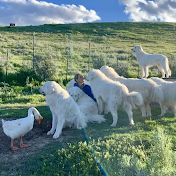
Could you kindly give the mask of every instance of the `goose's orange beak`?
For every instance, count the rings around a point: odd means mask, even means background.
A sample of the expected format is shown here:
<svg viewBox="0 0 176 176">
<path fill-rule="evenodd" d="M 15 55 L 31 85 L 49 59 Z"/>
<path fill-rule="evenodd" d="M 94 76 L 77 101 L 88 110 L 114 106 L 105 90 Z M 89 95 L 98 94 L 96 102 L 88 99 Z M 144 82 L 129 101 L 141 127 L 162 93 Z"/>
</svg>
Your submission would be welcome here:
<svg viewBox="0 0 176 176">
<path fill-rule="evenodd" d="M 42 119 L 43 119 L 42 115 L 38 120 L 37 118 L 37 122 L 40 124 Z"/>
</svg>

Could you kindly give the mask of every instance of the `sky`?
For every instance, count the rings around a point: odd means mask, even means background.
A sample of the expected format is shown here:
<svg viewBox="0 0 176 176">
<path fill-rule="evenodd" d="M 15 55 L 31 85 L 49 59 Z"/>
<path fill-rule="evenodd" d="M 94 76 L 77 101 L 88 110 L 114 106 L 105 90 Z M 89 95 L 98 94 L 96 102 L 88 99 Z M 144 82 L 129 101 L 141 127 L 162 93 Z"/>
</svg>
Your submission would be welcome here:
<svg viewBox="0 0 176 176">
<path fill-rule="evenodd" d="M 113 0 L 45 0 L 41 1 L 37 0 L 0 0 L 0 26 L 9 26 L 10 23 L 14 23 L 19 26 L 39 25 L 48 24 L 53 24 L 81 23 L 106 22 L 148 22 L 176 22 L 176 0 Z"/>
</svg>

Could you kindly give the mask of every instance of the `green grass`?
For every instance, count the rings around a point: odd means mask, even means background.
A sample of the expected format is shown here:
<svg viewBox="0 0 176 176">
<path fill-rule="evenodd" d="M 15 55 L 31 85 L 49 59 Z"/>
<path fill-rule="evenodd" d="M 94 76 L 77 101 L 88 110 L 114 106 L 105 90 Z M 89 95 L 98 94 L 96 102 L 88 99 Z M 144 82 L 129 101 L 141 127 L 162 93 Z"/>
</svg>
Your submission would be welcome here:
<svg viewBox="0 0 176 176">
<path fill-rule="evenodd" d="M 24 66 L 26 67 L 31 64 L 33 58 L 33 54 L 45 56 L 48 52 L 59 69 L 56 75 L 56 80 L 66 78 L 66 73 L 68 72 L 69 79 L 73 77 L 77 70 L 86 73 L 95 66 L 92 59 L 97 60 L 102 54 L 106 59 L 106 64 L 118 70 L 120 75 L 126 75 L 130 77 L 139 77 L 140 73 L 138 73 L 138 65 L 131 50 L 134 45 L 141 45 L 146 52 L 151 53 L 157 53 L 166 55 L 169 59 L 172 72 L 172 76 L 176 76 L 175 67 L 175 41 L 176 23 L 161 23 L 129 22 L 116 22 L 114 23 L 99 23 L 77 24 L 60 24 L 50 25 L 14 27 L 0 27 L 0 57 L 7 58 L 7 49 L 9 59 L 8 61 L 10 65 L 7 70 L 8 74 L 12 73 L 16 75 L 20 68 Z M 117 67 L 117 57 L 127 65 L 129 69 L 127 74 L 123 73 L 128 71 L 122 67 Z M 158 74 L 153 71 L 154 67 L 150 72 L 150 76 L 158 76 Z M 69 57 L 68 71 L 67 70 L 67 60 Z M 89 42 L 90 44 L 90 51 L 89 48 Z M 71 56 L 68 56 L 69 52 Z M 90 63 L 88 62 L 90 57 Z M 0 79 L 4 79 L 5 81 L 5 77 Z M 34 36 L 34 42 L 33 39 L 33 34 Z"/>
<path fill-rule="evenodd" d="M 106 122 L 101 124 L 89 123 L 85 129 L 85 133 L 89 143 L 89 148 L 87 145 L 82 131 L 73 129 L 72 139 L 60 142 L 52 142 L 52 144 L 47 145 L 33 154 L 24 157 L 23 163 L 21 163 L 23 167 L 19 166 L 13 167 L 13 171 L 11 169 L 8 173 L 16 171 L 17 175 L 35 175 L 33 176 L 46 175 L 101 175 L 100 169 L 96 166 L 96 161 L 100 163 L 105 172 L 110 175 L 163 175 L 175 175 L 176 173 L 175 167 L 176 163 L 172 163 L 174 158 L 176 158 L 175 148 L 176 144 L 176 120 L 172 113 L 167 113 L 163 118 L 157 116 L 160 114 L 160 109 L 158 105 L 154 105 L 152 109 L 153 116 L 145 118 L 141 117 L 140 109 L 134 110 L 134 116 L 135 126 L 129 126 L 129 121 L 126 113 L 120 108 L 118 112 L 119 116 L 117 126 L 113 128 L 109 126 L 112 122 L 112 117 L 109 113 L 105 116 Z M 0 117 L 7 118 L 15 117 L 17 118 L 24 117 L 26 114 L 27 108 L 25 104 L 19 103 L 17 106 L 8 104 L 8 107 L 1 107 Z M 47 105 L 34 105 L 46 119 L 51 119 L 51 113 Z M 161 155 L 157 158 L 154 157 L 160 152 L 158 146 L 163 145 L 160 147 L 167 147 L 167 144 L 171 144 L 164 150 L 166 154 Z M 152 160 L 150 156 L 151 154 L 153 158 L 158 163 L 158 167 L 151 164 Z M 162 156 L 163 160 L 168 160 L 168 165 L 166 165 L 160 161 Z M 10 166 L 1 166 L 1 173 Z M 154 142 L 154 136 L 158 135 L 158 136 Z M 168 166 L 170 169 L 166 170 Z"/>
<path fill-rule="evenodd" d="M 100 163 L 105 170 L 110 175 L 134 175 L 155 176 L 176 175 L 176 165 L 175 161 L 176 157 L 176 119 L 173 114 L 168 112 L 164 117 L 159 117 L 160 109 L 158 105 L 152 105 L 152 117 L 142 118 L 139 109 L 133 111 L 135 126 L 129 126 L 129 121 L 126 113 L 120 108 L 118 112 L 119 116 L 118 122 L 115 128 L 109 127 L 112 122 L 112 117 L 109 113 L 104 117 L 107 119 L 105 123 L 99 124 L 89 123 L 85 131 L 89 142 L 89 146 L 86 145 L 82 131 L 73 129 L 72 137 L 67 140 L 58 142 L 53 142 L 32 154 L 23 157 L 24 161 L 17 161 L 17 163 L 10 163 L 0 166 L 0 171 L 1 175 L 10 168 L 9 174 L 37 176 L 42 175 L 102 175 L 99 169 L 96 165 L 96 161 Z M 90 51 L 90 70 L 94 67 L 98 67 L 99 61 L 103 61 L 117 70 L 119 74 L 129 77 L 138 77 L 140 73 L 138 70 L 138 65 L 131 49 L 134 45 L 141 45 L 146 52 L 151 53 L 160 53 L 168 56 L 172 72 L 172 76 L 176 76 L 175 61 L 175 39 L 176 23 L 152 23 L 120 22 L 115 23 L 98 23 L 76 24 L 67 24 L 15 27 L 0 27 L 0 57 L 7 57 L 7 49 L 9 52 L 9 66 L 7 71 L 7 75 L 12 74 L 11 78 L 19 73 L 20 68 L 27 68 L 31 63 L 33 56 L 33 34 L 35 41 L 35 54 L 44 55 L 47 53 L 52 57 L 58 69 L 58 74 L 56 80 L 65 88 L 62 82 L 66 77 L 66 67 L 69 49 L 70 48 L 71 54 L 69 57 L 69 68 L 68 79 L 71 79 L 78 70 L 85 74 L 88 72 L 89 62 L 89 53 Z M 36 107 L 45 119 L 51 120 L 51 113 L 45 102 L 45 97 L 39 94 L 38 89 L 40 83 L 31 80 L 32 76 L 28 75 L 30 79 L 29 83 L 25 85 L 25 77 L 24 80 L 25 87 L 19 87 L 11 85 L 7 90 L 0 88 L 0 118 L 20 118 L 26 116 L 27 109 L 32 106 Z M 4 73 L 0 78 L 0 82 L 5 81 L 5 67 L 1 62 Z M 153 67 L 150 71 L 150 76 L 160 76 L 162 75 L 152 71 Z M 32 83 L 32 92 L 29 84 Z M 97 60 L 97 65 L 92 61 Z M 119 62 L 117 67 L 117 57 Z M 91 47 L 89 51 L 89 42 Z M 64 130 L 67 134 L 67 129 Z"/>
</svg>

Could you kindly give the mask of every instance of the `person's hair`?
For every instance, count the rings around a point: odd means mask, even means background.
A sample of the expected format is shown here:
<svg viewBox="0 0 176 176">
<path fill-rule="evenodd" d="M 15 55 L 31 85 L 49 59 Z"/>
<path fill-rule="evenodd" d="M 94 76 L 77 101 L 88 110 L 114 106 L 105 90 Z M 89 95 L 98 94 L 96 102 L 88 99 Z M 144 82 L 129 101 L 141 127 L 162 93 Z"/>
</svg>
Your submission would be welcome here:
<svg viewBox="0 0 176 176">
<path fill-rule="evenodd" d="M 76 80 L 77 78 L 78 80 L 78 76 L 82 74 L 81 73 L 77 73 L 74 77 L 75 82 Z"/>
</svg>

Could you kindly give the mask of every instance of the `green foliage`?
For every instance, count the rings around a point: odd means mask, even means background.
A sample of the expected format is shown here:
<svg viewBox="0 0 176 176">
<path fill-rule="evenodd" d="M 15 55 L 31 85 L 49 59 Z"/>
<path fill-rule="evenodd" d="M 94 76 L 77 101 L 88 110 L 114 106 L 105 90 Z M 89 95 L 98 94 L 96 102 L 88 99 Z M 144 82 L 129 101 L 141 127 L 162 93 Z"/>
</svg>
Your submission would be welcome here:
<svg viewBox="0 0 176 176">
<path fill-rule="evenodd" d="M 142 141 L 137 145 L 134 143 L 135 141 L 129 138 L 125 137 L 117 139 L 109 139 L 105 141 L 99 141 L 97 142 L 93 141 L 91 145 L 94 149 L 96 156 L 99 161 L 104 167 L 110 175 L 132 175 L 139 176 L 143 175 L 144 176 L 153 175 L 157 176 L 174 175 L 176 174 L 176 165 L 175 161 L 176 157 L 176 152 L 172 150 L 172 145 L 171 140 L 164 132 L 163 128 L 158 128 L 157 131 L 153 131 L 153 135 L 151 139 L 151 146 L 147 150 Z"/>
<path fill-rule="evenodd" d="M 98 69 L 99 69 L 104 65 L 106 65 L 106 55 L 104 54 L 99 54 L 92 56 L 93 66 L 93 68 Z"/>
<path fill-rule="evenodd" d="M 44 155 L 41 157 L 42 165 L 38 170 L 38 171 L 34 173 L 35 176 L 39 175 L 46 176 L 50 175 L 69 176 L 73 175 L 88 176 L 101 176 L 101 173 L 86 143 L 79 142 L 78 144 L 76 143 L 70 144 L 69 143 L 68 148 L 63 148 L 58 150 L 58 153 L 53 153 L 48 155 Z"/>
<path fill-rule="evenodd" d="M 49 80 L 51 80 L 56 79 L 57 75 L 57 66 L 56 68 L 55 64 L 52 59 L 52 55 L 49 54 L 51 53 L 46 53 L 46 55 L 42 56 L 44 55 L 36 55 L 34 59 L 34 68 L 35 72 L 38 77 L 40 81 Z"/>
<path fill-rule="evenodd" d="M 176 27 L 175 23 L 148 23 L 142 22 L 138 23 L 132 22 L 119 22 L 115 23 L 99 23 L 77 24 L 63 24 L 48 25 L 21 27 L 10 28 L 4 27 L 0 28 L 1 33 L 0 44 L 0 58 L 4 59 L 8 57 L 8 61 L 0 64 L 3 65 L 0 69 L 0 79 L 1 79 L 14 85 L 19 85 L 24 86 L 24 82 L 28 76 L 29 77 L 39 81 L 48 80 L 58 80 L 67 75 L 75 75 L 74 70 L 80 69 L 79 70 L 84 73 L 94 68 L 99 68 L 104 64 L 114 67 L 118 71 L 119 75 L 130 77 L 140 77 L 140 71 L 134 55 L 130 49 L 135 45 L 141 45 L 146 52 L 162 54 L 166 55 L 169 59 L 173 78 L 176 74 L 175 69 L 176 64 L 175 61 L 175 31 Z M 161 76 L 157 69 L 150 68 L 149 76 Z M 20 68 L 24 68 L 24 63 L 31 71 L 35 71 L 35 75 L 27 72 L 29 71 Z M 35 62 L 35 70 L 33 70 L 33 61 Z M 23 79 L 19 79 L 20 76 Z M 34 61 L 33 56 L 35 56 Z"/>
<path fill-rule="evenodd" d="M 38 104 L 40 112 L 50 119 L 52 114 L 49 109 L 45 104 L 45 97 L 39 94 L 38 89 L 42 81 L 51 80 L 56 80 L 64 89 L 69 79 L 72 79 L 75 72 L 79 71 L 86 75 L 88 70 L 95 68 L 99 69 L 103 65 L 107 65 L 112 66 L 121 76 L 137 78 L 140 74 L 139 66 L 131 50 L 134 45 L 141 45 L 146 52 L 151 53 L 160 53 L 166 55 L 169 59 L 173 78 L 176 74 L 175 51 L 175 35 L 176 23 L 148 23 L 118 22 L 116 23 L 104 23 L 70 24 L 47 25 L 9 28 L 7 27 L 0 27 L 0 59 L 7 57 L 8 50 L 8 62 L 0 61 L 0 82 L 9 83 L 9 86 L 0 85 L 1 118 L 24 117 L 27 107 Z M 100 124 L 88 124 L 87 129 L 90 139 L 94 139 L 91 143 L 90 149 L 83 143 L 77 143 L 78 137 L 70 145 L 64 145 L 64 148 L 58 149 L 48 150 L 39 158 L 30 155 L 31 160 L 25 160 L 29 162 L 20 175 L 67 175 L 68 172 L 71 175 L 99 175 L 100 172 L 90 150 L 93 150 L 98 160 L 110 175 L 134 175 L 139 176 L 152 175 L 176 175 L 175 165 L 176 155 L 175 153 L 176 137 L 175 117 L 169 113 L 163 118 L 157 117 L 160 113 L 160 108 L 152 106 L 153 116 L 148 118 L 141 118 L 140 110 L 134 111 L 135 126 L 129 128 L 127 114 L 119 109 L 119 120 L 116 128 L 110 128 L 112 117 L 110 114 L 106 115 L 106 123 Z M 150 69 L 150 76 L 161 76 L 155 66 Z M 156 131 L 158 126 L 164 127 L 169 136 L 160 128 Z M 34 46 L 33 43 L 33 33 L 35 38 Z M 34 52 L 36 57 L 32 61 Z M 67 60 L 68 62 L 68 71 L 67 68 Z M 46 149 L 43 146 L 42 150 Z"/>
</svg>

